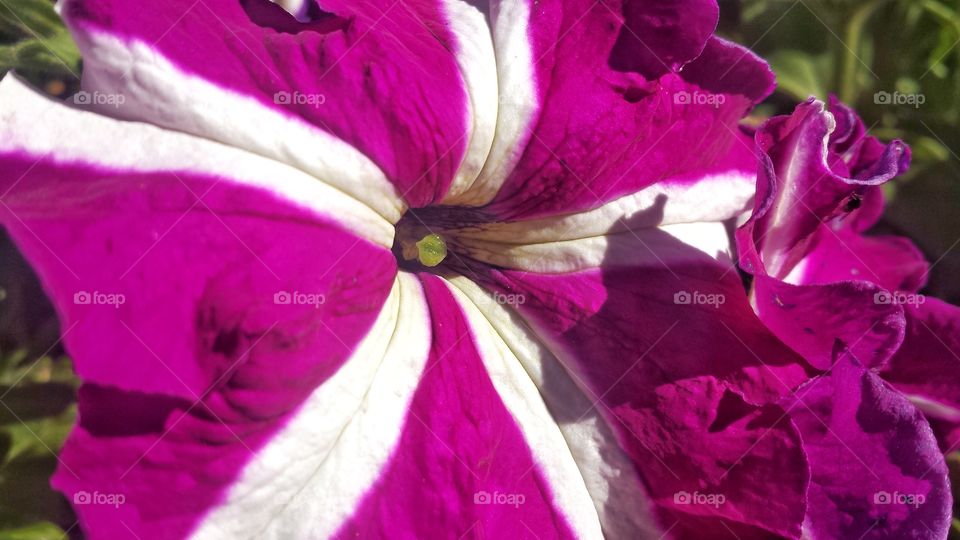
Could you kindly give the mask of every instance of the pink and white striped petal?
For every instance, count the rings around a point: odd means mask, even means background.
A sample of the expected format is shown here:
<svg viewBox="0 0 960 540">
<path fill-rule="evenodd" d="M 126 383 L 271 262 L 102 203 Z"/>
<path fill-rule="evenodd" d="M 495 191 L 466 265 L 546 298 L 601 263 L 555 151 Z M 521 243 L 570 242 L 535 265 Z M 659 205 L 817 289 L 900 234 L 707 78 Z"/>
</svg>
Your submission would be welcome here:
<svg viewBox="0 0 960 540">
<path fill-rule="evenodd" d="M 61 10 L 85 58 L 84 89 L 89 92 L 123 96 L 122 106 L 100 112 L 149 122 L 238 146 L 296 165 L 370 204 L 391 220 L 398 218 L 400 205 L 422 206 L 438 200 L 448 191 L 469 147 L 473 164 L 485 150 L 489 116 L 472 121 L 471 105 L 456 53 L 462 46 L 448 28 L 449 15 L 439 1 L 423 0 L 408 2 L 326 2 L 316 21 L 301 23 L 266 0 L 206 0 L 200 3 L 183 0 L 138 5 L 110 0 L 67 0 Z M 478 17 L 458 14 L 454 26 L 476 32 Z M 489 52 L 480 39 L 463 46 L 463 50 Z M 470 87 L 477 87 L 482 76 L 470 73 Z"/>
<path fill-rule="evenodd" d="M 663 266 L 640 264 L 549 275 L 512 270 L 475 270 L 477 281 L 493 293 L 494 299 L 512 306 L 539 342 L 543 343 L 590 399 L 581 415 L 588 415 L 592 403 L 613 432 L 615 442 L 636 468 L 656 507 L 657 520 L 665 529 L 678 522 L 715 519 L 781 535 L 796 536 L 800 531 L 808 475 L 799 436 L 777 401 L 810 376 L 811 367 L 767 332 L 747 303 L 737 273 L 725 265 L 688 246 L 688 260 Z M 723 505 L 691 504 L 686 495 L 698 493 L 723 499 Z M 777 487 L 769 486 L 759 478 L 778 477 Z"/>
</svg>

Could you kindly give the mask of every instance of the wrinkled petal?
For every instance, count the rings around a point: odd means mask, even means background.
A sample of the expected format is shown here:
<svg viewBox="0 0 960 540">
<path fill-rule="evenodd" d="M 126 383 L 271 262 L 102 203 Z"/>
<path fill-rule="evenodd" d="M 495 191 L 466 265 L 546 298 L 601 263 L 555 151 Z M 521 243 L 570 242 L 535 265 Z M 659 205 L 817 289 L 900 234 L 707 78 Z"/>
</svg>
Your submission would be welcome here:
<svg viewBox="0 0 960 540">
<path fill-rule="evenodd" d="M 905 324 L 902 307 L 897 302 L 879 301 L 887 294 L 886 290 L 871 283 L 861 281 L 834 283 L 823 285 L 794 285 L 763 275 L 754 277 L 753 301 L 756 312 L 767 327 L 785 343 L 802 355 L 804 359 L 816 368 L 825 370 L 832 364 L 835 345 L 840 342 L 862 357 L 865 364 L 871 367 L 882 366 L 902 343 L 905 330 Z"/>
<path fill-rule="evenodd" d="M 813 365 L 823 370 L 832 365 L 834 348 L 838 340 L 867 366 L 882 366 L 902 342 L 905 324 L 901 305 L 876 300 L 888 291 L 870 278 L 878 272 L 843 240 L 850 236 L 842 230 L 845 216 L 857 208 L 856 203 L 871 195 L 872 189 L 906 168 L 910 152 L 899 140 L 871 153 L 872 160 L 864 162 L 860 153 L 856 159 L 848 157 L 849 148 L 863 146 L 851 138 L 854 127 L 848 117 L 838 130 L 834 116 L 825 110 L 823 103 L 812 100 L 798 106 L 793 115 L 773 118 L 759 129 L 755 138 L 761 152 L 756 203 L 752 217 L 736 233 L 741 267 L 754 275 L 752 298 L 758 314 L 775 333 Z M 866 272 L 857 279 L 823 282 L 822 258 L 831 247 L 843 250 L 858 263 L 852 269 L 837 261 L 836 272 Z M 893 270 L 884 280 L 915 285 L 919 278 L 915 253 L 899 254 L 905 268 Z M 868 262 L 875 255 L 863 241 L 856 245 Z M 818 239 L 822 240 L 822 254 L 810 255 Z M 855 218 L 846 227 L 851 231 L 864 225 Z"/>
<path fill-rule="evenodd" d="M 907 333 L 903 344 L 885 368 L 880 374 L 886 381 L 908 396 L 915 405 L 926 414 L 939 438 L 941 447 L 945 453 L 956 450 L 960 445 L 960 308 L 932 298 L 926 298 L 922 304 L 906 304 L 907 324 Z"/>
<path fill-rule="evenodd" d="M 827 373 L 807 383 L 782 402 L 800 432 L 812 472 L 804 531 L 811 538 L 944 538 L 949 525 L 951 502 L 945 465 L 927 418 L 936 418 L 925 409 L 939 409 L 936 401 L 905 395 L 884 382 L 873 370 L 891 371 L 897 354 L 898 373 L 916 385 L 919 373 L 937 380 L 936 364 L 943 361 L 943 349 L 928 362 L 918 356 L 931 351 L 931 336 L 922 334 L 910 303 L 899 298 L 923 287 L 929 267 L 918 249 L 907 239 L 884 236 L 867 237 L 862 234 L 878 221 L 884 203 L 878 186 L 907 168 L 910 151 L 897 140 L 887 146 L 866 135 L 866 128 L 853 111 L 832 99 L 830 114 L 819 101 L 802 103 L 791 116 L 771 119 L 756 133 L 761 155 L 756 206 L 750 220 L 736 232 L 741 266 L 753 275 L 752 302 L 766 326 L 812 364 Z M 904 299 L 922 301 L 924 297 L 912 294 Z"/>
<path fill-rule="evenodd" d="M 750 221 L 739 231 L 738 240 L 743 264 L 750 272 L 767 274 L 784 280 L 804 255 L 814 233 L 825 225 L 850 212 L 852 199 L 860 200 L 874 186 L 884 183 L 906 169 L 909 159 L 909 149 L 901 141 L 895 141 L 884 148 L 882 154 L 868 164 L 857 163 L 853 171 L 836 148 L 837 123 L 834 116 L 826 111 L 822 102 L 812 100 L 798 106 L 793 115 L 771 118 L 757 131 L 756 140 L 761 154 L 755 210 Z"/>
<path fill-rule="evenodd" d="M 537 115 L 529 123 L 524 150 L 488 210 L 503 221 L 525 220 L 592 209 L 664 180 L 681 181 L 730 171 L 714 167 L 738 142 L 737 123 L 756 100 L 762 99 L 772 89 L 772 75 L 765 63 L 738 46 L 710 39 L 711 46 L 704 48 L 716 23 L 716 5 L 713 1 L 689 0 L 665 2 L 599 2 L 571 0 L 550 8 L 528 9 L 527 14 Z M 717 69 L 698 67 L 688 81 L 682 67 L 702 53 L 707 55 L 702 64 L 715 64 Z M 745 84 L 734 89 L 729 80 L 732 72 Z M 635 60 L 638 65 L 625 65 L 626 59 Z"/>
<path fill-rule="evenodd" d="M 614 431 L 620 449 L 635 464 L 647 491 L 660 508 L 661 526 L 670 527 L 669 517 L 679 514 L 728 520 L 787 536 L 799 536 L 808 471 L 797 434 L 779 405 L 772 404 L 810 376 L 803 361 L 769 334 L 746 303 L 741 284 L 733 268 L 675 240 L 671 250 L 660 249 L 661 261 L 636 258 L 636 264 L 547 276 L 511 270 L 467 271 L 463 274 L 492 289 L 495 300 L 510 303 L 589 398 L 586 409 L 575 412 L 574 417 L 585 416 L 594 406 Z M 683 494 L 724 496 L 723 504 L 687 504 Z M 540 391 L 551 401 L 550 379 Z"/>
<path fill-rule="evenodd" d="M 806 530 L 812 539 L 859 538 L 945 538 L 950 522 L 951 498 L 945 461 L 938 449 L 932 431 L 921 413 L 902 395 L 883 382 L 878 376 L 855 363 L 849 356 L 844 356 L 829 373 L 806 383 L 784 402 L 803 439 L 803 449 L 809 460 L 812 476 L 808 494 Z"/>
</svg>

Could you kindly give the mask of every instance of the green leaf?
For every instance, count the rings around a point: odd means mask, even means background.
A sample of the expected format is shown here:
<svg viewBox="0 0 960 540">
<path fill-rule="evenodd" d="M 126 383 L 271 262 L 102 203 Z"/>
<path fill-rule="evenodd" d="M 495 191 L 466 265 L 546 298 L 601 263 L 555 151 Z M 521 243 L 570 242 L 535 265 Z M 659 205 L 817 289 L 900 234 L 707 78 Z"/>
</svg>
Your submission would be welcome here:
<svg viewBox="0 0 960 540">
<path fill-rule="evenodd" d="M 42 457 L 31 457 L 17 460 L 0 468 L 0 527 L 14 528 L 29 525 L 39 521 L 47 520 L 59 523 L 69 523 L 69 509 L 66 499 L 51 487 L 50 478 L 58 465 L 54 456 L 49 455 Z M 5 538 L 1 532 L 0 538 Z"/>
<path fill-rule="evenodd" d="M 10 387 L 0 386 L 0 395 L 4 396 L 3 401 L 4 406 L 0 408 L 0 425 L 10 424 L 60 415 L 67 409 L 74 400 L 74 388 L 70 385 L 58 383 L 50 384 L 20 384 Z"/>
<path fill-rule="evenodd" d="M 0 70 L 7 70 L 14 69 L 32 72 L 43 72 L 49 75 L 64 75 L 78 76 L 80 68 L 80 54 L 72 38 L 64 28 L 47 37 L 30 39 L 26 39 L 11 45 L 0 46 Z"/>
<path fill-rule="evenodd" d="M 0 538 L 7 540 L 60 540 L 64 538 L 66 534 L 60 527 L 48 522 L 39 522 L 14 529 L 0 530 Z"/>
<path fill-rule="evenodd" d="M 812 95 L 822 99 L 826 99 L 828 83 L 827 78 L 830 72 L 828 55 L 815 56 L 799 50 L 781 50 L 774 53 L 769 57 L 769 61 L 777 77 L 778 89 L 797 100 L 804 100 Z"/>
<path fill-rule="evenodd" d="M 15 32 L 21 37 L 28 37 L 49 36 L 64 26 L 56 13 L 52 2 L 45 0 L 18 0 L 14 2 L 0 2 L 0 21 L 4 21 L 2 28 Z"/>
<path fill-rule="evenodd" d="M 76 417 L 76 405 L 71 405 L 61 414 L 36 420 L 27 420 L 8 425 L 2 428 L 11 438 L 11 442 L 6 461 L 17 459 L 23 456 L 50 456 L 61 448 L 72 427 Z"/>
</svg>

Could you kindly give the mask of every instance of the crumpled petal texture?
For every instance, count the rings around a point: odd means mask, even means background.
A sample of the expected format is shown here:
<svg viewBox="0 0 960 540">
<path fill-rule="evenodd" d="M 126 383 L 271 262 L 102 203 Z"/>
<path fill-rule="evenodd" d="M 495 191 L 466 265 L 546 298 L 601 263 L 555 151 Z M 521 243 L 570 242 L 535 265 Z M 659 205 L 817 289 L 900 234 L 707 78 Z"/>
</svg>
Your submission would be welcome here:
<svg viewBox="0 0 960 540">
<path fill-rule="evenodd" d="M 932 431 L 921 413 L 901 394 L 882 381 L 877 375 L 856 364 L 849 356 L 843 356 L 830 372 L 803 385 L 784 404 L 801 433 L 804 450 L 809 460 L 812 472 L 805 526 L 812 539 L 853 538 L 944 538 L 948 531 L 951 499 L 946 467 Z"/>
</svg>

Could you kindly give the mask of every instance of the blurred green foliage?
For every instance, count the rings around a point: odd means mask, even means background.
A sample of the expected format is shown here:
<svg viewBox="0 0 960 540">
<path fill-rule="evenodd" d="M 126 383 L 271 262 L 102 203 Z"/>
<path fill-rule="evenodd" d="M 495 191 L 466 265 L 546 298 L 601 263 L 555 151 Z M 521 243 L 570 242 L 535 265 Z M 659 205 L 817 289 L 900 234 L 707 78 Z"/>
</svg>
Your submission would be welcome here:
<svg viewBox="0 0 960 540">
<path fill-rule="evenodd" d="M 778 91 L 758 110 L 757 115 L 788 114 L 797 102 L 813 95 L 824 100 L 832 93 L 858 110 L 872 134 L 886 140 L 899 138 L 912 145 L 913 161 L 910 172 L 886 186 L 890 203 L 879 232 L 907 235 L 916 241 L 933 264 L 927 293 L 960 304 L 960 256 L 960 127 L 960 2 L 953 0 L 720 0 L 722 11 L 721 33 L 753 49 L 770 62 L 777 75 Z"/>
<path fill-rule="evenodd" d="M 0 2 L 0 72 L 13 69 L 34 80 L 57 78 L 77 78 L 80 71 L 80 54 L 70 35 L 62 23 L 49 0 L 18 0 L 12 3 Z"/>
<path fill-rule="evenodd" d="M 778 91 L 756 112 L 757 117 L 789 113 L 797 102 L 811 95 L 824 99 L 832 93 L 857 108 L 874 134 L 886 139 L 901 138 L 910 144 L 915 152 L 913 169 L 890 189 L 891 203 L 881 230 L 912 236 L 934 264 L 928 293 L 960 303 L 960 260 L 960 156 L 960 128 L 960 0 L 721 0 L 721 33 L 751 48 L 770 61 L 778 76 Z M 58 341 L 56 319 L 34 275 L 7 238 L 0 238 L 0 540 L 51 540 L 79 534 L 69 504 L 49 487 L 49 478 L 56 465 L 56 456 L 75 418 L 75 377 Z M 0 75 L 12 68 L 51 95 L 65 97 L 78 87 L 81 57 L 49 0 L 0 0 Z M 890 103 L 877 98 L 877 92 L 922 97 L 922 104 Z M 949 458 L 955 486 L 960 486 L 960 456 Z M 957 526 L 952 538 L 960 538 L 960 520 Z"/>
<path fill-rule="evenodd" d="M 75 380 L 69 360 L 44 356 L 37 360 L 28 360 L 24 349 L 0 357 L 0 473 L 0 539 L 17 538 L 34 540 L 63 538 L 64 528 L 72 525 L 72 513 L 62 496 L 51 489 L 49 479 L 57 464 L 56 453 L 62 445 L 75 419 Z"/>
<path fill-rule="evenodd" d="M 918 164 L 947 160 L 960 142 L 955 129 L 960 115 L 960 46 L 960 16 L 954 7 L 932 0 L 873 0 L 856 2 L 831 0 L 756 0 L 742 3 L 738 24 L 732 33 L 769 60 L 778 76 L 778 91 L 798 101 L 812 95 L 824 98 L 831 92 L 858 110 L 877 135 L 887 138 L 899 137 L 912 144 Z M 917 107 L 878 103 L 874 98 L 878 92 L 922 95 L 923 103 Z"/>
<path fill-rule="evenodd" d="M 76 418 L 75 396 L 77 383 L 72 367 L 59 344 L 56 318 L 33 273 L 9 240 L 4 236 L 0 240 L 0 540 L 56 540 L 78 535 L 76 519 L 67 501 L 50 487 L 49 479 L 57 465 L 57 455 Z M 53 96 L 64 96 L 77 89 L 81 65 L 80 54 L 49 0 L 0 1 L 0 74 L 12 69 Z"/>
</svg>

